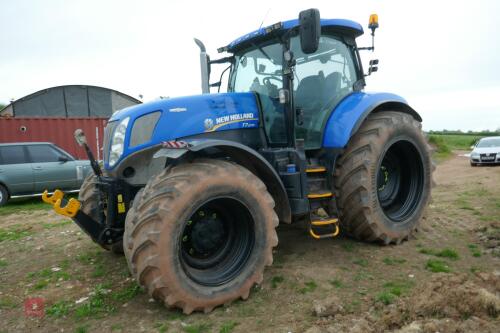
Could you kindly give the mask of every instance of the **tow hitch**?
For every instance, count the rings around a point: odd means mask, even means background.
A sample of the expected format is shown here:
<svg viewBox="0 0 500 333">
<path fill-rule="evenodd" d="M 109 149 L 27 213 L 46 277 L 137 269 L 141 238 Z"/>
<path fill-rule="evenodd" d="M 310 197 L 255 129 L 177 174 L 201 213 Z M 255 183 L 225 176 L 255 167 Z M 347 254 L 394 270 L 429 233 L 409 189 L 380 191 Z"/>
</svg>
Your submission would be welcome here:
<svg viewBox="0 0 500 333">
<path fill-rule="evenodd" d="M 103 223 L 96 221 L 80 210 L 81 202 L 74 198 L 66 199 L 63 192 L 57 189 L 51 196 L 46 189 L 42 195 L 42 199 L 44 202 L 52 205 L 56 213 L 70 218 L 85 232 L 97 243 L 101 245 L 106 245 L 115 243 L 122 239 L 123 228 L 112 228 Z"/>
</svg>

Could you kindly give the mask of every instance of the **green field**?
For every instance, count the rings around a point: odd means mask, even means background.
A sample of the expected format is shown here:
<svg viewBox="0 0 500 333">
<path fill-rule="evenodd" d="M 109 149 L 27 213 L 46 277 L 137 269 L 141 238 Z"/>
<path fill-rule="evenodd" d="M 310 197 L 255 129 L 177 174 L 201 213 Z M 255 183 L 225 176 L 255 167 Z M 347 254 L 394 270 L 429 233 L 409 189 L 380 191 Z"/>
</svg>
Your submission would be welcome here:
<svg viewBox="0 0 500 333">
<path fill-rule="evenodd" d="M 471 150 L 471 146 L 475 144 L 480 138 L 485 137 L 480 135 L 460 134 L 439 134 L 433 133 L 428 135 L 429 142 L 435 149 L 434 153 L 434 157 L 439 161 L 445 159 L 451 155 L 453 150 Z"/>
</svg>

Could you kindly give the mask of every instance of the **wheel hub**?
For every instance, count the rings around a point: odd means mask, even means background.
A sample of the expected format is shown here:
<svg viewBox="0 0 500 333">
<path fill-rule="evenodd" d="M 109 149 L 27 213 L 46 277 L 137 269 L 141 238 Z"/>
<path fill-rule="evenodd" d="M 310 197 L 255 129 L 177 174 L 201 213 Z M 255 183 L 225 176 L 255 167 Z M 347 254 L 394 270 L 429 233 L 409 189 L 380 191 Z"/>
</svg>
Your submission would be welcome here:
<svg viewBox="0 0 500 333">
<path fill-rule="evenodd" d="M 224 243 L 227 233 L 225 229 L 224 223 L 215 212 L 208 215 L 206 211 L 200 210 L 191 221 L 191 228 L 187 228 L 184 235 L 188 237 L 187 240 L 191 239 L 191 244 L 194 251 L 190 250 L 193 255 L 196 253 L 202 256 L 208 256 L 216 252 Z"/>
<path fill-rule="evenodd" d="M 253 249 L 254 241 L 253 219 L 247 207 L 236 199 L 223 197 L 213 199 L 198 207 L 186 222 L 180 241 L 180 260 L 186 274 L 194 281 L 202 285 L 209 286 L 221 285 L 235 278 L 245 265 Z"/>
</svg>

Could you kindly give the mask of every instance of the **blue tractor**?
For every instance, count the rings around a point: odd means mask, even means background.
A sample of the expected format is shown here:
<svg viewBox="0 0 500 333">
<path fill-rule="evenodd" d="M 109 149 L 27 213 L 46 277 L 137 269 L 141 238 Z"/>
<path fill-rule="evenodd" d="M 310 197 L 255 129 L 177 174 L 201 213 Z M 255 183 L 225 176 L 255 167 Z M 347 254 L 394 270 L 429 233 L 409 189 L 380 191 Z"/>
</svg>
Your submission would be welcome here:
<svg viewBox="0 0 500 333">
<path fill-rule="evenodd" d="M 360 24 L 345 19 L 320 19 L 318 10 L 310 9 L 300 13 L 299 19 L 277 23 L 242 36 L 219 50 L 229 55 L 215 61 L 209 58 L 202 43 L 196 40 L 201 50 L 202 95 L 164 99 L 123 109 L 112 116 L 105 130 L 103 171 L 94 159 L 82 132 L 75 133 L 75 138 L 86 149 L 94 171 L 83 185 L 78 199 L 65 200 L 62 192 L 43 196 L 44 200 L 53 204 L 57 212 L 70 217 L 96 242 L 106 249 L 124 252 L 132 274 L 151 296 L 186 313 L 210 310 L 239 298 L 246 299 L 253 285 L 262 282 L 264 267 L 273 264 L 273 248 L 278 244 L 276 229 L 279 223 L 305 223 L 311 236 L 317 239 L 335 237 L 340 231 L 359 240 L 385 244 L 398 243 L 407 239 L 417 226 L 430 197 L 432 165 L 426 140 L 421 130 L 421 117 L 402 97 L 388 93 L 368 93 L 364 91 L 366 75 L 377 70 L 378 61 L 372 60 L 367 74 L 363 70 L 359 51 L 373 47 L 358 48 L 355 39 L 364 33 Z M 210 94 L 210 87 L 220 87 L 220 82 L 209 84 L 211 68 L 213 64 L 227 64 L 229 71 L 227 93 Z M 377 15 L 372 15 L 369 27 L 373 35 L 378 25 Z"/>
</svg>

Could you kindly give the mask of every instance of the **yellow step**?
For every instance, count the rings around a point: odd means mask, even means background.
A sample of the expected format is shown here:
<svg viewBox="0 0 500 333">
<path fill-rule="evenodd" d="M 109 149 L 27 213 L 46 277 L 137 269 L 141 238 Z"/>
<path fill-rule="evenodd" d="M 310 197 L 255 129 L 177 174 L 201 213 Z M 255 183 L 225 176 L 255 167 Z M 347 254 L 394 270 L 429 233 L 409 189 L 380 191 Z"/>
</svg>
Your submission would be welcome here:
<svg viewBox="0 0 500 333">
<path fill-rule="evenodd" d="M 306 167 L 306 172 L 309 173 L 314 173 L 325 172 L 326 170 L 326 168 L 321 166 L 312 166 L 307 168 Z"/>
<path fill-rule="evenodd" d="M 331 192 L 324 192 L 322 193 L 312 193 L 308 194 L 308 198 L 311 199 L 328 198 L 333 196 L 333 193 Z"/>
<path fill-rule="evenodd" d="M 338 219 L 336 218 L 332 218 L 334 219 L 323 220 L 319 220 L 311 221 L 311 225 L 316 226 L 321 226 L 334 224 L 338 222 Z"/>
</svg>

